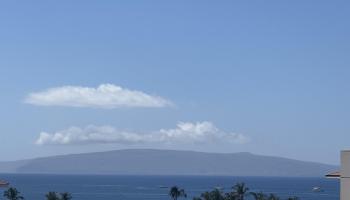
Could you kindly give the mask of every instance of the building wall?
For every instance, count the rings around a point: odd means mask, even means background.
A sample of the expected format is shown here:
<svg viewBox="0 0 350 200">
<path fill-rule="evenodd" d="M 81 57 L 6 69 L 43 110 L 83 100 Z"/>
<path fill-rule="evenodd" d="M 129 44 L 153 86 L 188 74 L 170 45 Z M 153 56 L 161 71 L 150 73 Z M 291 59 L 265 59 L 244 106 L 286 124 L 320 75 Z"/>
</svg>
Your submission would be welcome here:
<svg viewBox="0 0 350 200">
<path fill-rule="evenodd" d="M 349 150 L 347 151 L 342 151 L 341 154 L 341 185 L 340 189 L 341 193 L 341 200 L 350 200 L 350 152 Z"/>
</svg>

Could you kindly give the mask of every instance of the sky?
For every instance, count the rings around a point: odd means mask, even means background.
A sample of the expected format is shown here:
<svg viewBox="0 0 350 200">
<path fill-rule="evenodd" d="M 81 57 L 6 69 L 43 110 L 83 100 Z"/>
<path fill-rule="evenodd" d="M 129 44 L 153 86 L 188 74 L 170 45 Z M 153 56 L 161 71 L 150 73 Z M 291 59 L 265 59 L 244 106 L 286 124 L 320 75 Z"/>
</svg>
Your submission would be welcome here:
<svg viewBox="0 0 350 200">
<path fill-rule="evenodd" d="M 14 160 L 54 155 L 135 148 L 146 148 L 188 150 L 211 152 L 246 152 L 333 164 L 339 164 L 339 150 L 350 148 L 350 92 L 350 50 L 349 1 L 343 1 L 243 1 L 107 1 L 85 1 L 5 1 L 0 3 L 0 142 L 0 161 Z"/>
</svg>

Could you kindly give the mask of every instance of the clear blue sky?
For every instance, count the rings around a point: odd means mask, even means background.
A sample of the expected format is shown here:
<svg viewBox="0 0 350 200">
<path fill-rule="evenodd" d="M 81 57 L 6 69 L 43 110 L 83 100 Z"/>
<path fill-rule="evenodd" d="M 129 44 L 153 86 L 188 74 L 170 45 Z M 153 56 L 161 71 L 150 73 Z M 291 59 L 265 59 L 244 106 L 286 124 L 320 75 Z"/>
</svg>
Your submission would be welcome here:
<svg viewBox="0 0 350 200">
<path fill-rule="evenodd" d="M 157 148 L 190 149 L 203 151 L 232 152 L 248 151 L 254 153 L 287 157 L 291 158 L 337 164 L 340 149 L 350 148 L 350 66 L 350 25 L 350 2 L 344 1 L 168 1 L 85 1 L 8 1 L 0 3 L 0 89 L 1 93 L 0 108 L 0 160 L 11 160 L 50 155 L 128 148 Z M 198 122 L 209 121 L 224 132 L 241 133 L 249 137 L 249 141 L 243 144 L 220 145 L 216 144 L 189 145 L 185 144 L 121 144 L 117 143 L 99 144 L 40 145 L 35 144 L 40 132 L 45 131 L 51 133 L 74 126 L 82 128 L 92 124 L 98 126 L 109 125 L 117 129 L 148 132 L 164 129 L 175 129 L 178 122 Z M 158 108 L 116 108 L 112 109 L 62 106 L 41 106 L 23 103 L 29 94 L 67 85 L 95 88 L 104 82 L 162 97 L 170 101 L 175 105 Z"/>
</svg>

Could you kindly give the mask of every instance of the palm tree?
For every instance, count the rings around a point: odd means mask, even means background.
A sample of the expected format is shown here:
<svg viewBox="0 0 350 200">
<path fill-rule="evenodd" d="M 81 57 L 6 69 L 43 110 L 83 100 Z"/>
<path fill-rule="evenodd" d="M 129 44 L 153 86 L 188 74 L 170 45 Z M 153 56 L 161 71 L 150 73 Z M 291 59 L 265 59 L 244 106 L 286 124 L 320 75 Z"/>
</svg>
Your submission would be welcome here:
<svg viewBox="0 0 350 200">
<path fill-rule="evenodd" d="M 180 197 L 184 197 L 186 198 L 187 196 L 184 190 L 183 189 L 179 189 L 177 186 L 173 186 L 170 190 L 169 195 L 173 200 L 177 200 Z"/>
<path fill-rule="evenodd" d="M 224 199 L 227 200 L 237 200 L 238 197 L 232 192 L 228 193 L 225 193 L 225 195 Z"/>
<path fill-rule="evenodd" d="M 267 200 L 280 200 L 280 198 L 273 194 L 270 194 Z"/>
<path fill-rule="evenodd" d="M 211 200 L 224 200 L 224 197 L 222 193 L 219 189 L 215 189 L 210 193 L 211 195 Z"/>
<path fill-rule="evenodd" d="M 193 200 L 229 200 L 231 199 L 227 199 L 223 194 L 222 191 L 218 189 L 215 189 L 209 192 L 207 191 L 203 193 L 202 193 L 200 198 L 198 197 L 194 197 Z"/>
<path fill-rule="evenodd" d="M 46 194 L 46 199 L 49 200 L 60 200 L 60 199 L 59 195 L 55 192 L 50 192 Z"/>
<path fill-rule="evenodd" d="M 61 196 L 60 200 L 71 200 L 72 198 L 71 194 L 67 192 L 63 192 L 65 193 L 60 193 L 60 197 Z"/>
<path fill-rule="evenodd" d="M 11 200 L 23 200 L 24 198 L 25 197 L 21 196 L 19 191 L 15 188 L 12 187 L 7 190 L 3 192 L 5 193 L 3 195 L 6 199 Z"/>
<path fill-rule="evenodd" d="M 247 192 L 249 191 L 249 188 L 245 186 L 245 183 L 238 183 L 231 189 L 233 189 L 233 193 L 237 198 L 237 200 L 244 200 L 245 196 L 247 196 Z"/>
<path fill-rule="evenodd" d="M 201 198 L 204 200 L 211 200 L 211 197 L 210 192 L 207 191 L 201 194 Z"/>
<path fill-rule="evenodd" d="M 249 193 L 253 196 L 254 200 L 267 200 L 267 195 L 265 195 L 265 194 L 261 192 L 256 192 L 258 193 L 254 192 Z"/>
</svg>

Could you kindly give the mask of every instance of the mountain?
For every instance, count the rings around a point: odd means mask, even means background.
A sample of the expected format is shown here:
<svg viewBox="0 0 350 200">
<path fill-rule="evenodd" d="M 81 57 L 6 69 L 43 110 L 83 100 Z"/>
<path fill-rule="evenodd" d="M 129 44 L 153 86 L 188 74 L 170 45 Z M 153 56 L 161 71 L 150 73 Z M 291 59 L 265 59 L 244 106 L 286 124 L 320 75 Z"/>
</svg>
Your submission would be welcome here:
<svg viewBox="0 0 350 200">
<path fill-rule="evenodd" d="M 189 151 L 161 150 L 143 149 L 131 149 L 127 150 L 119 150 L 103 152 L 67 155 L 39 158 L 28 160 L 8 162 L 0 162 L 0 173 L 20 173 L 73 174 L 107 174 L 130 175 L 219 175 L 242 176 L 293 176 L 304 177 L 323 176 L 329 172 L 337 169 L 337 166 L 328 165 L 319 163 L 301 161 L 277 157 L 256 155 L 249 153 L 209 153 Z"/>
</svg>

